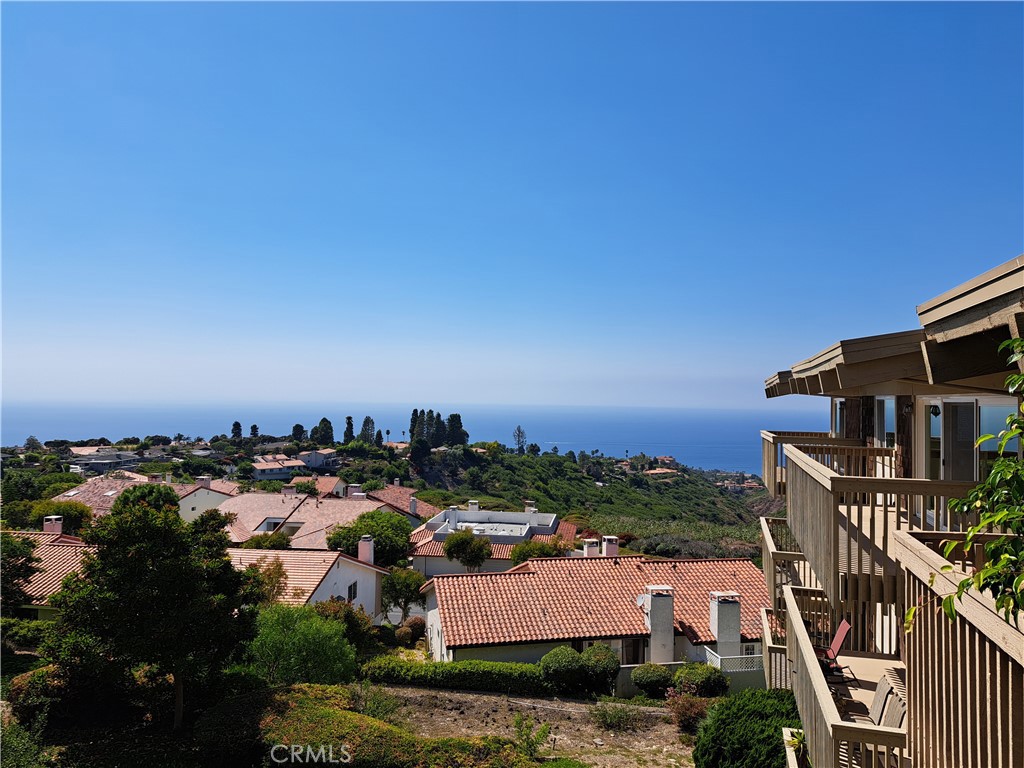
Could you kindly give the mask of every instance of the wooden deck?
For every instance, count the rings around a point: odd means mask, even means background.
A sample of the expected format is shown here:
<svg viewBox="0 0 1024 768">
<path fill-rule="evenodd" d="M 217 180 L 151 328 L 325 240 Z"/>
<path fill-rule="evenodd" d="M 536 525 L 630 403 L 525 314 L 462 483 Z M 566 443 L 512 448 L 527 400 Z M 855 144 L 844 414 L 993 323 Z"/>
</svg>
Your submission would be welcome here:
<svg viewBox="0 0 1024 768">
<path fill-rule="evenodd" d="M 850 722 L 869 722 L 868 715 L 879 681 L 887 675 L 895 693 L 906 702 L 906 670 L 904 665 L 898 658 L 892 657 L 855 653 L 839 653 L 839 663 L 851 666 L 842 681 L 835 677 L 827 677 L 830 687 L 836 694 L 837 706 L 843 719 Z"/>
</svg>

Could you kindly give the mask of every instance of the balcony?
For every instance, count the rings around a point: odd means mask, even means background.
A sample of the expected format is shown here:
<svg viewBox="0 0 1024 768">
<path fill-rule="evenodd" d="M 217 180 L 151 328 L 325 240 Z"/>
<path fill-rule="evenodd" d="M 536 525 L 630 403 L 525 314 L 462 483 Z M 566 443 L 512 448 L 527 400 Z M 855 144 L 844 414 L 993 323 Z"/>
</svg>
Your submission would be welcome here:
<svg viewBox="0 0 1024 768">
<path fill-rule="evenodd" d="M 769 689 L 791 689 L 791 678 L 788 664 L 784 621 L 780 621 L 779 617 L 774 610 L 766 608 L 762 610 L 762 663 L 765 679 L 765 687 Z"/>
<path fill-rule="evenodd" d="M 801 551 L 833 608 L 854 627 L 850 641 L 852 650 L 868 652 L 896 652 L 902 631 L 902 596 L 897 593 L 897 565 L 891 535 L 900 530 L 961 531 L 974 521 L 968 517 L 951 518 L 946 511 L 949 499 L 964 496 L 976 483 L 894 478 L 895 458 L 884 454 L 889 449 L 875 449 L 787 444 L 783 447 L 787 470 L 786 488 L 789 527 L 798 534 Z M 874 473 L 850 476 L 850 470 Z"/>
<path fill-rule="evenodd" d="M 766 578 L 766 584 L 769 595 L 773 601 L 773 610 L 779 614 L 780 621 L 784 622 L 785 607 L 782 598 L 782 587 L 787 585 L 798 586 L 821 587 L 816 578 L 801 549 L 800 545 L 785 519 L 761 517 L 760 521 L 762 536 L 762 568 Z"/>
<path fill-rule="evenodd" d="M 907 667 L 907 685 L 911 701 L 908 749 L 915 766 L 956 766 L 960 768 L 982 768 L 986 766 L 1024 766 L 1024 633 L 995 612 L 992 598 L 969 590 L 957 604 L 957 619 L 951 622 L 937 608 L 943 596 L 951 594 L 985 553 L 977 549 L 948 562 L 942 554 L 947 533 L 901 532 L 894 534 L 894 552 L 904 570 L 905 603 L 909 606 L 919 606 L 911 631 L 906 635 L 904 651 Z"/>
<path fill-rule="evenodd" d="M 862 441 L 835 437 L 828 432 L 766 431 L 762 431 L 762 478 L 771 497 L 785 496 L 786 478 L 786 461 L 783 451 L 785 445 L 792 444 L 808 445 L 819 444 L 854 447 L 862 445 Z"/>
<path fill-rule="evenodd" d="M 810 763 L 817 768 L 909 768 L 910 762 L 907 757 L 906 713 L 907 695 L 903 682 L 905 670 L 897 657 L 878 654 L 858 654 L 841 652 L 839 662 L 852 668 L 843 679 L 825 675 L 814 648 L 831 640 L 831 609 L 822 590 L 786 586 L 783 590 L 787 616 L 785 634 L 786 652 L 791 674 L 791 683 L 806 738 Z"/>
<path fill-rule="evenodd" d="M 722 656 L 709 649 L 705 649 L 706 663 L 718 669 L 726 674 L 748 672 L 760 672 L 762 668 L 762 656 L 756 655 L 730 656 Z"/>
</svg>

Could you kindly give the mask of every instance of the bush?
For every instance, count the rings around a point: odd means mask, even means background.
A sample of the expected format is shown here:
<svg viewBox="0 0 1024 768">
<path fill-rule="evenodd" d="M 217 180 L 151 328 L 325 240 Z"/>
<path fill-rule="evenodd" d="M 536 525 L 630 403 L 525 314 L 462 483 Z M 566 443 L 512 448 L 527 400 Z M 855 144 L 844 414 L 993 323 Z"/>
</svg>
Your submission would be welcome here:
<svg viewBox="0 0 1024 768">
<path fill-rule="evenodd" d="M 692 663 L 681 667 L 676 673 L 674 679 L 674 686 L 677 692 L 697 697 L 719 697 L 727 694 L 730 682 L 728 677 L 715 667 L 704 663 Z"/>
<path fill-rule="evenodd" d="M 11 648 L 21 650 L 34 650 L 41 645 L 48 631 L 53 628 L 54 623 L 49 621 L 8 618 L 2 618 L 0 622 L 0 634 L 3 644 Z"/>
<path fill-rule="evenodd" d="M 327 683 L 346 682 L 352 680 L 356 672 L 355 651 L 346 639 L 345 625 L 325 618 L 312 607 L 275 605 L 261 611 L 257 621 L 257 635 L 250 644 L 249 651 L 254 667 L 272 681 L 284 683 L 306 682 Z"/>
<path fill-rule="evenodd" d="M 552 692 L 543 675 L 539 666 L 530 664 L 473 660 L 449 662 L 428 662 L 424 663 L 407 661 L 394 656 L 379 656 L 363 666 L 363 675 L 372 682 L 460 690 L 471 690 L 530 696 L 547 696 Z"/>
<path fill-rule="evenodd" d="M 424 618 L 420 616 L 409 617 L 404 623 L 403 626 L 411 630 L 412 634 L 412 642 L 414 643 L 426 636 L 426 622 Z"/>
<path fill-rule="evenodd" d="M 10 721 L 0 725 L 0 738 L 2 738 L 3 752 L 3 760 L 5 768 L 43 768 L 49 761 L 44 762 L 39 743 L 36 734 L 24 728 L 16 721 Z"/>
<path fill-rule="evenodd" d="M 411 629 L 401 625 L 395 632 L 395 638 L 399 644 L 406 647 L 410 647 L 413 642 L 413 634 Z"/>
<path fill-rule="evenodd" d="M 560 646 L 545 654 L 541 659 L 539 665 L 545 679 L 554 690 L 569 694 L 585 690 L 586 686 L 587 667 L 581 655 L 569 646 Z"/>
<path fill-rule="evenodd" d="M 663 698 L 668 687 L 672 684 L 672 671 L 668 668 L 654 663 L 645 663 L 635 668 L 631 674 L 631 680 L 645 695 L 655 698 Z"/>
<path fill-rule="evenodd" d="M 785 690 L 764 690 L 746 689 L 723 699 L 709 710 L 708 716 L 699 727 L 693 754 L 696 768 L 785 768 L 786 762 L 784 745 L 781 733 L 781 728 L 800 728 L 800 718 L 792 692 Z"/>
<path fill-rule="evenodd" d="M 670 689 L 667 696 L 666 705 L 674 722 L 681 732 L 692 734 L 696 732 L 699 725 L 705 719 L 710 708 L 716 703 L 717 699 L 697 697 L 686 693 L 679 694 Z"/>
<path fill-rule="evenodd" d="M 620 663 L 618 657 L 607 644 L 595 644 L 584 650 L 581 656 L 586 668 L 591 692 L 595 694 L 613 693 L 615 684 L 620 668 Z"/>
<path fill-rule="evenodd" d="M 344 623 L 346 638 L 350 644 L 354 646 L 360 657 L 369 657 L 382 651 L 377 629 L 374 627 L 372 619 L 361 606 L 355 606 L 339 598 L 333 597 L 329 600 L 320 602 L 313 606 L 319 616 Z"/>
<path fill-rule="evenodd" d="M 380 687 L 372 684 L 368 680 L 364 680 L 359 683 L 351 684 L 348 689 L 351 699 L 351 710 L 375 719 L 394 724 L 396 714 L 401 708 L 401 703 L 399 699 Z"/>
<path fill-rule="evenodd" d="M 647 719 L 646 713 L 636 707 L 625 704 L 608 703 L 602 702 L 591 708 L 590 715 L 593 721 L 602 729 L 606 731 L 621 731 L 634 730 L 643 726 Z"/>
</svg>

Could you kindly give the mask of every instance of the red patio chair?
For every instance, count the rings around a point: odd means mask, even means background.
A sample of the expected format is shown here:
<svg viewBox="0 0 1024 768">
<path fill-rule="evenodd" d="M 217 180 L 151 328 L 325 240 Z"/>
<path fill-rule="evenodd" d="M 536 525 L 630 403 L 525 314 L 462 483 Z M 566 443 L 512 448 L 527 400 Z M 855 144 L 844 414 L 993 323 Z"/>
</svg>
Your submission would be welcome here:
<svg viewBox="0 0 1024 768">
<path fill-rule="evenodd" d="M 816 647 L 815 652 L 818 658 L 827 674 L 833 674 L 844 676 L 843 670 L 848 670 L 859 686 L 859 681 L 849 665 L 843 665 L 839 663 L 838 658 L 842 646 L 852 627 L 848 621 L 844 619 L 839 625 L 831 643 L 827 648 Z"/>
</svg>

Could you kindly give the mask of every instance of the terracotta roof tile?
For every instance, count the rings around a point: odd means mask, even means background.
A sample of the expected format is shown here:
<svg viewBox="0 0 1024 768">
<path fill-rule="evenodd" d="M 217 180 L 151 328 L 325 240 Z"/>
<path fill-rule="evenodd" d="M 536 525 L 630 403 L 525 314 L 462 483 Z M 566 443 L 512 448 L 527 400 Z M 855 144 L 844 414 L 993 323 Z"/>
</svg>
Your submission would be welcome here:
<svg viewBox="0 0 1024 768">
<path fill-rule="evenodd" d="M 287 577 L 287 588 L 280 602 L 293 605 L 302 605 L 307 602 L 338 559 L 338 553 L 329 551 L 310 551 L 239 549 L 230 549 L 229 554 L 234 567 L 242 571 L 250 565 L 261 565 L 276 559 L 282 563 Z"/>
<path fill-rule="evenodd" d="M 288 525 L 302 523 L 302 527 L 291 537 L 291 547 L 297 549 L 327 549 L 327 535 L 334 528 L 341 525 L 350 525 L 362 514 L 379 509 L 383 506 L 383 502 L 371 500 L 326 498 L 317 500 L 313 497 L 302 497 L 307 499 L 296 508 L 287 521 Z"/>
<path fill-rule="evenodd" d="M 288 484 L 293 486 L 301 482 L 314 482 L 317 488 L 318 495 L 323 496 L 334 493 L 338 485 L 341 481 L 338 477 L 330 476 L 307 476 L 305 477 L 299 476 L 292 479 Z"/>
<path fill-rule="evenodd" d="M 251 538 L 257 528 L 269 517 L 287 519 L 306 497 L 302 495 L 287 496 L 283 494 L 259 493 L 246 493 L 227 499 L 218 506 L 221 514 L 234 514 L 236 519 L 228 527 L 229 538 L 236 543 L 241 543 Z"/>
<path fill-rule="evenodd" d="M 54 497 L 52 501 L 75 501 L 83 503 L 90 507 L 95 517 L 106 515 L 119 495 L 127 488 L 143 484 L 136 480 L 105 475 L 89 479 L 84 483 Z"/>
<path fill-rule="evenodd" d="M 769 605 L 763 574 L 747 559 L 676 560 L 649 560 L 639 556 L 615 557 L 533 559 L 507 572 L 436 576 L 424 588 L 436 593 L 443 633 L 449 647 L 566 640 L 574 638 L 610 638 L 648 635 L 641 609 L 635 601 L 648 584 L 673 585 L 676 629 L 694 643 L 714 642 L 709 623 L 710 591 L 735 591 L 741 595 L 741 632 L 744 639 L 761 638 L 760 610 Z"/>
<path fill-rule="evenodd" d="M 384 502 L 395 509 L 407 514 L 412 514 L 410 510 L 411 506 L 410 501 L 417 493 L 416 489 L 392 485 L 388 485 L 380 489 L 366 492 L 367 497 Z M 417 507 L 416 516 L 424 520 L 428 520 L 443 511 L 417 498 Z"/>
<path fill-rule="evenodd" d="M 63 534 L 32 531 L 28 532 L 12 531 L 12 535 L 36 541 L 34 553 L 41 561 L 36 566 L 40 569 L 30 577 L 24 590 L 30 596 L 32 605 L 46 605 L 49 597 L 59 591 L 64 577 L 79 570 L 82 558 L 88 552 L 94 551 L 94 547 L 88 546 L 79 538 Z"/>
</svg>

